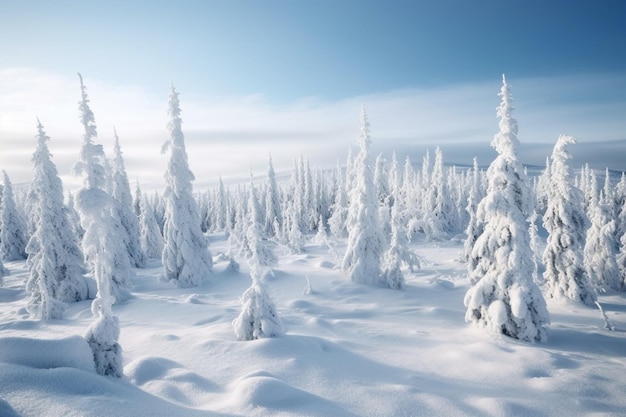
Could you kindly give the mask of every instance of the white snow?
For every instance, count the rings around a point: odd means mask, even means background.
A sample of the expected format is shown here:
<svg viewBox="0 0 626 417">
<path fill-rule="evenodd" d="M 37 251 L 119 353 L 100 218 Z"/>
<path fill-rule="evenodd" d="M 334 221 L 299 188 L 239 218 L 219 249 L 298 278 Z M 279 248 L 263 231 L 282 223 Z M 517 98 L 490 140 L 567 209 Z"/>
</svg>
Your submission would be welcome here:
<svg viewBox="0 0 626 417">
<path fill-rule="evenodd" d="M 157 279 L 163 270 L 158 260 L 151 260 L 146 269 L 137 269 L 129 300 L 111 307 L 120 322 L 124 375 L 121 379 L 96 375 L 88 359 L 90 349 L 82 336 L 93 320 L 89 301 L 69 304 L 63 320 L 30 321 L 24 282 L 28 272 L 24 260 L 4 263 L 11 273 L 0 290 L 0 411 L 1 417 L 54 415 L 63 416 L 413 416 L 620 416 L 626 413 L 626 293 L 600 294 L 599 299 L 616 331 L 604 330 L 605 321 L 597 309 L 576 302 L 547 300 L 551 318 L 548 343 L 532 344 L 493 334 L 466 323 L 463 299 L 469 287 L 465 264 L 458 262 L 463 243 L 412 243 L 409 248 L 421 256 L 422 269 L 412 273 L 405 270 L 405 289 L 398 291 L 351 282 L 347 274 L 331 266 L 338 264 L 326 245 L 309 243 L 296 255 L 285 249 L 276 251 L 279 260 L 264 284 L 276 307 L 284 329 L 283 337 L 238 342 L 231 324 L 241 311 L 240 296 L 250 285 L 249 270 L 242 261 L 240 273 L 228 270 L 228 242 L 224 235 L 210 235 L 211 250 L 215 255 L 214 273 L 202 286 L 191 289 L 178 288 Z M 329 239 L 334 251 L 343 253 L 346 242 Z"/>
</svg>

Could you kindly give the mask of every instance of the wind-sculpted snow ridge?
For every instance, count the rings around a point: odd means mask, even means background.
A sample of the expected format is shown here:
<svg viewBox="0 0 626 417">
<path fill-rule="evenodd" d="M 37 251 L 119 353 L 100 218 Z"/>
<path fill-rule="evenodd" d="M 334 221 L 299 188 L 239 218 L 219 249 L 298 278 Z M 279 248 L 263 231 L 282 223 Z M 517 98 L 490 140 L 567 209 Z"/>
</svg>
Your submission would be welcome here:
<svg viewBox="0 0 626 417">
<path fill-rule="evenodd" d="M 550 340 L 545 344 L 529 344 L 500 335 L 492 335 L 464 322 L 463 297 L 470 285 L 464 264 L 457 262 L 463 243 L 412 242 L 408 247 L 420 256 L 422 268 L 412 273 L 406 267 L 404 290 L 389 289 L 350 282 L 325 243 L 307 243 L 301 253 L 278 251 L 273 276 L 266 276 L 267 288 L 285 328 L 282 337 L 239 342 L 230 323 L 241 313 L 240 295 L 250 286 L 250 272 L 243 261 L 240 272 L 228 270 L 229 257 L 214 257 L 214 271 L 208 282 L 192 289 L 175 287 L 158 279 L 162 267 L 156 259 L 138 271 L 128 301 L 113 306 L 113 312 L 120 320 L 120 343 L 124 348 L 124 377 L 114 378 L 97 375 L 89 363 L 90 349 L 80 336 L 93 320 L 88 300 L 69 304 L 62 320 L 30 321 L 24 284 L 27 270 L 24 260 L 4 263 L 10 271 L 0 296 L 0 416 L 31 417 L 46 415 L 93 417 L 134 416 L 341 416 L 541 416 L 624 415 L 626 411 L 626 378 L 623 367 L 626 338 L 626 299 L 623 294 L 601 294 L 598 298 L 616 331 L 607 331 L 598 310 L 570 300 L 548 300 L 552 320 Z M 212 253 L 228 253 L 228 240 L 223 234 L 210 235 Z M 346 241 L 329 238 L 329 244 L 340 253 L 345 249 Z"/>
</svg>

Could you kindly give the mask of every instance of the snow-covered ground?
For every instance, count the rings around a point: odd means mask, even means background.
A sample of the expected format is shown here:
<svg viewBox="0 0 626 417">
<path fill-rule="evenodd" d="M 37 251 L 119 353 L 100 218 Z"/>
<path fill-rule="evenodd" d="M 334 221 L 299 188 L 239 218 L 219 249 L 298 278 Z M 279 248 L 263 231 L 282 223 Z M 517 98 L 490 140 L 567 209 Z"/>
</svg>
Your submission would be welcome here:
<svg viewBox="0 0 626 417">
<path fill-rule="evenodd" d="M 245 342 L 236 340 L 231 323 L 241 311 L 239 298 L 252 282 L 243 263 L 240 273 L 226 272 L 227 262 L 216 255 L 229 249 L 223 236 L 213 236 L 210 247 L 216 260 L 213 275 L 200 288 L 178 289 L 157 280 L 161 270 L 159 261 L 153 259 L 147 269 L 137 269 L 131 299 L 113 309 L 120 320 L 125 376 L 120 379 L 99 376 L 93 371 L 88 344 L 81 337 L 93 320 L 89 301 L 70 305 L 63 320 L 35 321 L 28 319 L 24 281 L 27 275 L 25 262 L 5 262 L 11 272 L 0 291 L 0 416 L 264 416 L 626 416 L 626 294 L 600 295 L 600 300 L 616 331 L 608 331 L 598 310 L 577 304 L 548 302 L 552 323 L 547 344 L 529 344 L 490 334 L 465 323 L 463 299 L 469 285 L 463 264 L 457 261 L 463 243 L 416 244 L 412 246 L 422 258 L 422 270 L 407 276 L 406 290 L 399 291 L 354 284 L 336 267 L 343 243 L 335 242 L 331 251 L 326 245 L 309 244 L 301 254 L 289 254 L 278 249 L 279 262 L 266 284 L 286 330 L 284 337 Z"/>
</svg>

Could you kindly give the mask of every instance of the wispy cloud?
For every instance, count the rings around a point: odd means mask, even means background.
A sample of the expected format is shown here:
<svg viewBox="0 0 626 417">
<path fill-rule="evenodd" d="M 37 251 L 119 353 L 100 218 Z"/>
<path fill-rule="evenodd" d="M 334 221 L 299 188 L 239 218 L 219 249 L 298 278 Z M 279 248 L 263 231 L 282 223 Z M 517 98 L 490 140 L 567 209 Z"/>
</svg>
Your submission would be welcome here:
<svg viewBox="0 0 626 417">
<path fill-rule="evenodd" d="M 489 144 L 497 128 L 496 110 L 500 80 L 489 82 L 422 90 L 400 90 L 330 101 L 307 97 L 297 102 L 277 104 L 262 96 L 228 97 L 198 97 L 194 92 L 180 91 L 182 114 L 191 169 L 196 175 L 196 187 L 200 189 L 214 182 L 219 177 L 244 177 L 251 168 L 257 175 L 265 172 L 270 151 L 277 169 L 289 169 L 293 159 L 302 154 L 309 158 L 313 166 L 331 167 L 345 158 L 348 148 L 356 143 L 359 125 L 358 114 L 361 103 L 365 104 L 370 120 L 375 150 L 389 154 L 395 149 L 400 159 L 407 155 L 418 162 L 427 148 L 441 147 L 447 162 L 469 165 L 475 155 L 486 165 L 495 155 Z M 566 133 L 579 137 L 579 143 L 573 150 L 576 164 L 587 161 L 600 168 L 626 169 L 626 161 L 616 156 L 626 154 L 626 77 L 611 75 L 509 80 L 516 102 L 516 116 L 520 124 L 521 157 L 527 164 L 542 164 L 559 134 Z M 82 135 L 77 106 L 79 95 L 78 78 L 73 74 L 61 75 L 30 69 L 0 69 L 0 165 L 17 183 L 31 181 L 30 157 L 35 147 L 36 115 L 40 118 L 51 138 L 50 148 L 66 187 L 73 188 L 80 182 L 71 174 L 71 167 L 77 159 Z M 99 140 L 110 152 L 113 142 L 113 126 L 117 127 L 125 158 L 129 178 L 139 180 L 145 188 L 162 188 L 166 157 L 159 152 L 166 135 L 168 86 L 165 82 L 162 91 L 147 91 L 136 86 L 110 83 L 90 79 L 88 73 L 84 76 L 99 132 Z"/>
</svg>

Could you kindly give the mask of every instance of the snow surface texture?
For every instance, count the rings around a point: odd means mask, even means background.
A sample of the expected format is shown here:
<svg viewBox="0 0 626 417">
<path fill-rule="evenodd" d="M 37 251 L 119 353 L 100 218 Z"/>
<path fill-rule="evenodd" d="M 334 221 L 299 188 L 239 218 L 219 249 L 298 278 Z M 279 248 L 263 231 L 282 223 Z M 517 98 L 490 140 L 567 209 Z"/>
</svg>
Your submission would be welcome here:
<svg viewBox="0 0 626 417">
<path fill-rule="evenodd" d="M 597 308 L 570 301 L 547 300 L 552 320 L 548 343 L 532 344 L 489 333 L 464 322 L 463 297 L 470 285 L 464 264 L 457 262 L 463 242 L 441 244 L 411 243 L 409 247 L 421 256 L 422 269 L 412 273 L 405 271 L 405 287 L 402 291 L 352 283 L 325 245 L 308 243 L 299 255 L 277 251 L 278 262 L 264 284 L 279 313 L 285 334 L 281 337 L 238 342 L 231 324 L 241 311 L 240 297 L 250 285 L 250 272 L 243 262 L 240 272 L 227 271 L 228 257 L 218 256 L 228 251 L 228 241 L 223 235 L 211 235 L 211 248 L 215 256 L 214 272 L 204 285 L 191 289 L 178 288 L 157 279 L 163 270 L 158 260 L 151 260 L 145 269 L 137 270 L 130 300 L 112 307 L 120 322 L 120 343 L 123 348 L 124 375 L 121 379 L 98 376 L 88 361 L 90 350 L 84 339 L 78 338 L 93 322 L 89 301 L 69 304 L 62 320 L 30 321 L 24 284 L 28 272 L 24 260 L 4 263 L 11 272 L 0 292 L 0 415 L 4 417 L 59 416 L 449 416 L 626 416 L 626 293 L 598 296 L 616 331 L 604 330 L 605 322 Z M 345 251 L 345 241 L 332 241 L 337 251 Z"/>
</svg>

